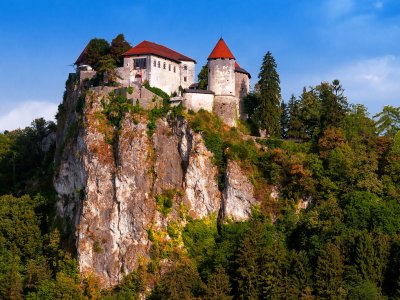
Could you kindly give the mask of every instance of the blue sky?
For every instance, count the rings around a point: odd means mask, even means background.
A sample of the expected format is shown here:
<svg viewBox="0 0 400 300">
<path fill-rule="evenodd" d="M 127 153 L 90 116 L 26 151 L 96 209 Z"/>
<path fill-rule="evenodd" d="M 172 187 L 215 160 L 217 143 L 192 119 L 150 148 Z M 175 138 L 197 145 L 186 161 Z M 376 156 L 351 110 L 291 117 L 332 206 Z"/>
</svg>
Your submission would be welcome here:
<svg viewBox="0 0 400 300">
<path fill-rule="evenodd" d="M 67 74 L 73 71 L 71 65 L 91 38 L 100 37 L 110 40 L 119 33 L 124 33 L 128 41 L 134 45 L 146 39 L 169 47 L 197 60 L 197 72 L 201 68 L 221 34 L 240 64 L 253 75 L 253 85 L 257 79 L 262 57 L 267 51 L 271 51 L 276 60 L 281 80 L 282 97 L 287 101 L 291 94 L 299 95 L 304 86 L 314 86 L 323 81 L 331 81 L 336 78 L 341 81 L 350 102 L 366 104 L 372 115 L 379 112 L 384 105 L 400 106 L 400 0 L 332 0 L 220 1 L 119 0 L 115 1 L 95 0 L 1 0 L 0 5 L 0 130 L 11 129 L 29 124 L 32 119 L 41 116 L 52 118 L 61 99 Z"/>
</svg>

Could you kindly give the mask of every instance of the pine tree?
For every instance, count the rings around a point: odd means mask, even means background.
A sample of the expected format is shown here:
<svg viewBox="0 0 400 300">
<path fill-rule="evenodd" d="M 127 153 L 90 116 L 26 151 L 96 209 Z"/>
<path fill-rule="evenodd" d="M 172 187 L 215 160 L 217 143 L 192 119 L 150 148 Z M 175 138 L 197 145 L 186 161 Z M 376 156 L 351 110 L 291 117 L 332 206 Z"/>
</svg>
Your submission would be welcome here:
<svg viewBox="0 0 400 300">
<path fill-rule="evenodd" d="M 321 120 L 320 127 L 321 125 L 321 132 L 325 129 L 329 127 L 340 127 L 341 123 L 349 109 L 347 99 L 344 95 L 344 91 L 339 81 L 340 80 L 334 80 L 331 84 L 324 82 L 322 83 L 316 88 L 322 105 Z"/>
<path fill-rule="evenodd" d="M 281 116 L 280 120 L 281 130 L 281 136 L 283 139 L 287 138 L 288 129 L 289 125 L 289 109 L 287 104 L 283 101 L 281 103 Z"/>
<path fill-rule="evenodd" d="M 258 85 L 259 87 L 260 101 L 252 118 L 257 127 L 262 130 L 265 130 L 268 136 L 278 136 L 280 133 L 280 122 L 279 122 L 281 113 L 280 108 L 281 93 L 279 76 L 276 70 L 277 65 L 270 51 L 268 52 L 264 57 L 260 71 Z"/>
<path fill-rule="evenodd" d="M 292 94 L 291 98 L 288 103 L 287 108 L 289 117 L 289 121 L 287 131 L 287 136 L 288 138 L 299 139 L 304 139 L 305 137 L 304 129 L 304 125 L 301 119 L 300 112 L 300 101 L 296 99 L 297 98 L 293 95 Z"/>
<path fill-rule="evenodd" d="M 317 295 L 323 299 L 340 299 L 343 291 L 342 285 L 344 266 L 343 259 L 339 248 L 334 244 L 329 242 L 325 247 L 318 258 L 315 273 L 315 288 Z"/>
<path fill-rule="evenodd" d="M 212 274 L 208 280 L 207 286 L 206 299 L 213 300 L 228 300 L 233 298 L 229 295 L 229 294 L 231 290 L 229 279 L 229 277 L 222 266 L 218 266 L 215 271 L 214 274 Z"/>
</svg>

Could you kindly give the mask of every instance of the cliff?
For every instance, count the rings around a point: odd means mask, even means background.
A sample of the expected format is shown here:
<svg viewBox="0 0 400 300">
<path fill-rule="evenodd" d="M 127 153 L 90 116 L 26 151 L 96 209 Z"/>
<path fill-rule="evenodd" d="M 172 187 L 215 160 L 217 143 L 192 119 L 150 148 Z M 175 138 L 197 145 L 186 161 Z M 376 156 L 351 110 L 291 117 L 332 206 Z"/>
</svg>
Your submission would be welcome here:
<svg viewBox="0 0 400 300">
<path fill-rule="evenodd" d="M 193 131 L 183 116 L 173 117 L 167 116 L 150 121 L 146 114 L 129 111 L 122 114 L 118 120 L 118 126 L 113 125 L 105 111 L 105 103 L 111 102 L 109 95 L 115 88 L 110 87 L 85 89 L 76 82 L 74 78 L 70 78 L 58 118 L 57 154 L 56 159 L 57 170 L 54 183 L 57 194 L 57 211 L 66 228 L 70 228 L 73 242 L 76 248 L 80 271 L 84 276 L 92 274 L 99 278 L 103 287 L 116 286 L 124 275 L 136 269 L 139 264 L 150 261 L 152 257 L 152 232 L 165 232 L 171 224 L 184 224 L 186 216 L 192 218 L 203 218 L 213 215 L 241 221 L 250 215 L 251 205 L 255 203 L 253 187 L 236 162 L 228 161 L 226 169 L 224 189 L 220 192 L 217 179 L 219 171 L 212 161 L 213 155 L 206 147 L 201 134 Z M 169 236 L 165 234 L 163 239 L 168 240 Z"/>
</svg>

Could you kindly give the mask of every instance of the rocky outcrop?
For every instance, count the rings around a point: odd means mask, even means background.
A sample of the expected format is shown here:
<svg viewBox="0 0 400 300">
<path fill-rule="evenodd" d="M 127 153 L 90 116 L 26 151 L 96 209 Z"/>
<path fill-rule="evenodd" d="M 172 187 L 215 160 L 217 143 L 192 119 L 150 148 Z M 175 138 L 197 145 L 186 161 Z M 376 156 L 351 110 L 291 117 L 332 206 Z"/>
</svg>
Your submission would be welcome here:
<svg viewBox="0 0 400 300">
<path fill-rule="evenodd" d="M 74 235 L 80 271 L 83 275 L 92 273 L 101 279 L 102 287 L 116 286 L 125 274 L 135 269 L 141 259 L 149 259 L 151 243 L 148 236 L 148 229 L 166 227 L 169 221 L 179 219 L 178 211 L 182 202 L 192 217 L 196 218 L 219 213 L 221 198 L 216 179 L 218 169 L 211 163 L 212 153 L 206 149 L 200 134 L 193 132 L 183 118 L 173 121 L 161 119 L 157 120 L 155 133 L 149 137 L 147 130 L 147 119 L 143 116 L 126 114 L 117 133 L 102 113 L 101 101 L 109 92 L 109 88 L 95 90 L 87 94 L 83 113 L 79 116 L 72 105 L 67 105 L 66 115 L 74 115 L 74 117 L 66 116 L 60 132 L 58 145 L 59 157 L 58 171 L 55 180 L 58 216 L 69 221 Z M 156 197 L 168 191 L 174 191 L 173 207 L 168 216 L 162 215 L 157 208 Z M 65 101 L 70 101 L 80 93 L 71 93 Z"/>
<path fill-rule="evenodd" d="M 223 194 L 223 209 L 225 217 L 233 219 L 235 221 L 242 221 L 249 218 L 251 214 L 251 210 L 252 206 L 256 204 L 256 200 L 254 196 L 254 187 L 248 179 L 237 163 L 233 161 L 228 161 L 225 180 L 225 188 Z"/>
<path fill-rule="evenodd" d="M 223 216 L 238 221 L 248 218 L 251 212 L 251 206 L 255 203 L 253 187 L 237 163 L 229 161 L 227 166 L 225 188 L 223 192 L 219 192 L 217 180 L 218 169 L 212 162 L 213 155 L 206 147 L 200 134 L 191 130 L 186 120 L 182 116 L 173 120 L 157 119 L 155 132 L 149 135 L 147 117 L 142 114 L 126 114 L 122 119 L 118 129 L 112 126 L 103 112 L 103 101 L 113 89 L 112 87 L 94 88 L 84 93 L 72 79 L 67 88 L 58 127 L 56 164 L 58 168 L 54 183 L 57 194 L 57 205 L 58 215 L 64 222 L 66 228 L 70 228 L 77 253 L 80 271 L 84 275 L 93 274 L 99 278 L 103 287 L 109 287 L 117 285 L 124 275 L 134 270 L 140 262 L 151 260 L 151 238 L 147 232 L 165 230 L 170 222 L 181 222 L 181 210 L 183 206 L 187 214 L 193 218 L 201 218 L 213 215 Z M 172 207 L 162 211 L 157 201 L 166 195 L 172 198 Z M 77 107 L 79 103 L 84 108 L 80 111 Z"/>
</svg>

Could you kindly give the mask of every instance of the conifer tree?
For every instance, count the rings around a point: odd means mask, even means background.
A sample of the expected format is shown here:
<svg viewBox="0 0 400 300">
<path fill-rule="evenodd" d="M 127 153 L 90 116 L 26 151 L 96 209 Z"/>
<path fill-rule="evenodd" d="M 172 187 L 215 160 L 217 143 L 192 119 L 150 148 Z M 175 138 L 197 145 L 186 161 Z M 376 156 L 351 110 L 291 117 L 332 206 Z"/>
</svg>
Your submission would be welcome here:
<svg viewBox="0 0 400 300">
<path fill-rule="evenodd" d="M 280 120 L 281 132 L 281 136 L 283 139 L 287 137 L 288 130 L 289 124 L 289 111 L 288 106 L 282 99 L 281 106 L 281 116 Z"/>
<path fill-rule="evenodd" d="M 323 299 L 340 299 L 343 292 L 342 284 L 344 267 L 343 260 L 340 250 L 335 244 L 329 242 L 325 247 L 318 258 L 315 273 L 315 288 L 317 295 Z"/>
<path fill-rule="evenodd" d="M 304 129 L 304 125 L 300 117 L 300 101 L 296 99 L 297 98 L 293 95 L 292 94 L 291 98 L 288 103 L 287 108 L 289 117 L 289 121 L 287 131 L 287 136 L 288 138 L 299 139 L 303 139 L 305 138 Z"/>
<path fill-rule="evenodd" d="M 254 123 L 256 124 L 259 129 L 266 131 L 267 135 L 272 136 L 278 136 L 280 133 L 280 114 L 281 116 L 280 107 L 281 93 L 279 76 L 276 69 L 277 66 L 274 58 L 270 52 L 268 52 L 264 57 L 262 65 L 260 70 L 258 83 L 260 96 L 258 105 L 252 118 Z"/>
</svg>

